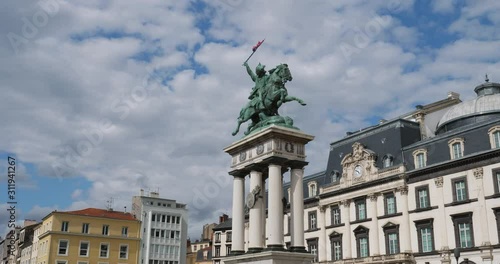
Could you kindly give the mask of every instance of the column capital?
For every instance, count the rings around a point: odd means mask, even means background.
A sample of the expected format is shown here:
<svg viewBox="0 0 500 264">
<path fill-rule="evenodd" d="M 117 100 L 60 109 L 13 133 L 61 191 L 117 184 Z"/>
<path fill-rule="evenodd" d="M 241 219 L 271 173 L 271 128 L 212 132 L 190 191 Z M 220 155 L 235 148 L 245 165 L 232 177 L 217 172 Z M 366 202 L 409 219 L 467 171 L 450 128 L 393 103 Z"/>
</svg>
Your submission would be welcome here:
<svg viewBox="0 0 500 264">
<path fill-rule="evenodd" d="M 323 213 L 325 212 L 327 207 L 329 206 L 326 205 L 321 205 L 319 206 L 319 210 L 322 214 Z"/>
<path fill-rule="evenodd" d="M 239 170 L 234 170 L 229 172 L 228 174 L 236 178 L 242 178 L 246 177 L 249 173 L 249 171 L 241 169 Z"/>
<path fill-rule="evenodd" d="M 306 166 L 307 166 L 309 162 L 304 161 L 292 160 L 291 161 L 287 161 L 286 164 L 288 166 L 292 169 L 302 169 Z"/>
<path fill-rule="evenodd" d="M 369 199 L 373 202 L 376 202 L 379 195 L 379 193 L 372 193 L 368 195 Z"/>
<path fill-rule="evenodd" d="M 271 164 L 277 165 L 284 166 L 288 159 L 280 157 L 278 157 L 272 156 L 274 157 L 269 157 L 264 159 L 262 162 L 263 163 L 269 165 L 273 165 Z"/>
<path fill-rule="evenodd" d="M 473 173 L 476 179 L 482 179 L 483 177 L 483 168 L 481 167 L 479 168 L 477 168 L 473 170 Z"/>
<path fill-rule="evenodd" d="M 250 171 L 255 171 L 263 173 L 266 171 L 267 171 L 268 166 L 267 166 L 264 164 L 256 163 L 254 163 L 247 166 L 246 166 L 244 170 L 247 171 L 252 172 Z"/>
<path fill-rule="evenodd" d="M 341 202 L 343 206 L 347 208 L 350 207 L 351 201 L 351 199 L 345 199 L 347 200 L 342 200 Z"/>
<path fill-rule="evenodd" d="M 434 180 L 435 184 L 437 188 L 442 188 L 443 186 L 443 177 L 436 177 Z"/>
<path fill-rule="evenodd" d="M 401 194 L 402 195 L 408 195 L 408 186 L 404 185 L 406 186 L 401 186 L 397 188 L 399 189 L 397 189 Z"/>
</svg>

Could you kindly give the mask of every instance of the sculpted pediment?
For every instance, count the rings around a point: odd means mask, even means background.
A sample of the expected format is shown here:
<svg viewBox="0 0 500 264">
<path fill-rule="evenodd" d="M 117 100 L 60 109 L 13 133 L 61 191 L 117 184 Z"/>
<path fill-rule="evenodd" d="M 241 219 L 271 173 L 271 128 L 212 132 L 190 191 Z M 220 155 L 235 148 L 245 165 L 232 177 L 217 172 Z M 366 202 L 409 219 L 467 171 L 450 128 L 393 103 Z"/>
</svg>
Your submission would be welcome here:
<svg viewBox="0 0 500 264">
<path fill-rule="evenodd" d="M 373 175 L 377 174 L 378 170 L 375 164 L 377 158 L 376 153 L 369 149 L 360 143 L 357 142 L 352 145 L 352 153 L 347 154 L 342 160 L 341 164 L 343 168 L 343 179 L 353 184 L 357 183 L 364 182 L 371 179 Z"/>
</svg>

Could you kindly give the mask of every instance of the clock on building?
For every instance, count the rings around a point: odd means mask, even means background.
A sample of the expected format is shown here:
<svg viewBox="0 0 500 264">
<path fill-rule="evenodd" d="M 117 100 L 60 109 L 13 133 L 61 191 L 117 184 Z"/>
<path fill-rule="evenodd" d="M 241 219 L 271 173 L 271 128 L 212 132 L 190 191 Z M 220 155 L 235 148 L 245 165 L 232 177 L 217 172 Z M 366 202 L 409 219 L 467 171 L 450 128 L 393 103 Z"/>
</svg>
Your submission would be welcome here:
<svg viewBox="0 0 500 264">
<path fill-rule="evenodd" d="M 353 173 L 354 177 L 361 177 L 363 174 L 363 170 L 362 166 L 358 164 L 358 165 L 355 166 L 354 169 Z"/>
</svg>

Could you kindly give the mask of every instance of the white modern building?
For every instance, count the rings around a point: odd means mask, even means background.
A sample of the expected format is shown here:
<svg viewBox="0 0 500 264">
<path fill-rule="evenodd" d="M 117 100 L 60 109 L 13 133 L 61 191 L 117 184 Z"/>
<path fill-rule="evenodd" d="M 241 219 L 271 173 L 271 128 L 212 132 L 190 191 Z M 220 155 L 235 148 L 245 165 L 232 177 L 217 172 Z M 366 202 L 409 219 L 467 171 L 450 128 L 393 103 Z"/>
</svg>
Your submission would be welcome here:
<svg viewBox="0 0 500 264">
<path fill-rule="evenodd" d="M 139 260 L 139 264 L 185 264 L 187 251 L 186 247 L 188 220 L 187 209 L 185 204 L 178 203 L 174 200 L 160 198 L 158 192 L 152 192 L 146 193 L 141 189 L 141 196 L 134 196 L 132 200 L 132 213 L 138 219 L 142 221 L 141 228 L 141 246 Z"/>
<path fill-rule="evenodd" d="M 449 93 L 445 99 L 425 105 L 418 105 L 415 110 L 390 120 L 382 120 L 376 125 L 352 132 L 347 132 L 345 137 L 331 143 L 329 157 L 324 171 L 304 177 L 304 243 L 308 251 L 316 256 L 314 262 L 334 264 L 361 263 L 408 263 L 427 264 L 456 263 L 455 251 L 459 252 L 458 263 L 500 263 L 500 186 L 500 84 L 487 81 L 475 87 L 476 99 L 462 102 L 457 93 Z M 291 238 L 290 205 L 285 206 L 283 222 L 284 246 L 289 249 Z M 290 182 L 283 185 L 284 198 L 290 201 Z M 249 230 L 245 227 L 245 251 L 248 251 Z M 222 254 L 227 243 L 221 238 L 219 246 Z M 232 231 L 227 228 L 215 231 L 222 234 Z"/>
</svg>

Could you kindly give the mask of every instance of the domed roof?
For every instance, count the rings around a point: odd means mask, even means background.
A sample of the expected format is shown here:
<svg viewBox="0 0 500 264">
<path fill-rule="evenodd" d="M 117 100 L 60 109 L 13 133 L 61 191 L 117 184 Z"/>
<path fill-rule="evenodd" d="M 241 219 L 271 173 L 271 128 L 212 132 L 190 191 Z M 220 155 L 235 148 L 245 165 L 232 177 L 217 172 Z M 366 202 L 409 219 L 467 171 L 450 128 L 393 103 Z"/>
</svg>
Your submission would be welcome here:
<svg viewBox="0 0 500 264">
<path fill-rule="evenodd" d="M 494 113 L 500 113 L 500 83 L 491 83 L 487 80 L 486 82 L 476 87 L 474 90 L 478 95 L 475 99 L 463 102 L 452 107 L 443 115 L 437 126 L 439 132 L 443 126 L 448 125 L 457 121 L 476 116 Z"/>
</svg>

